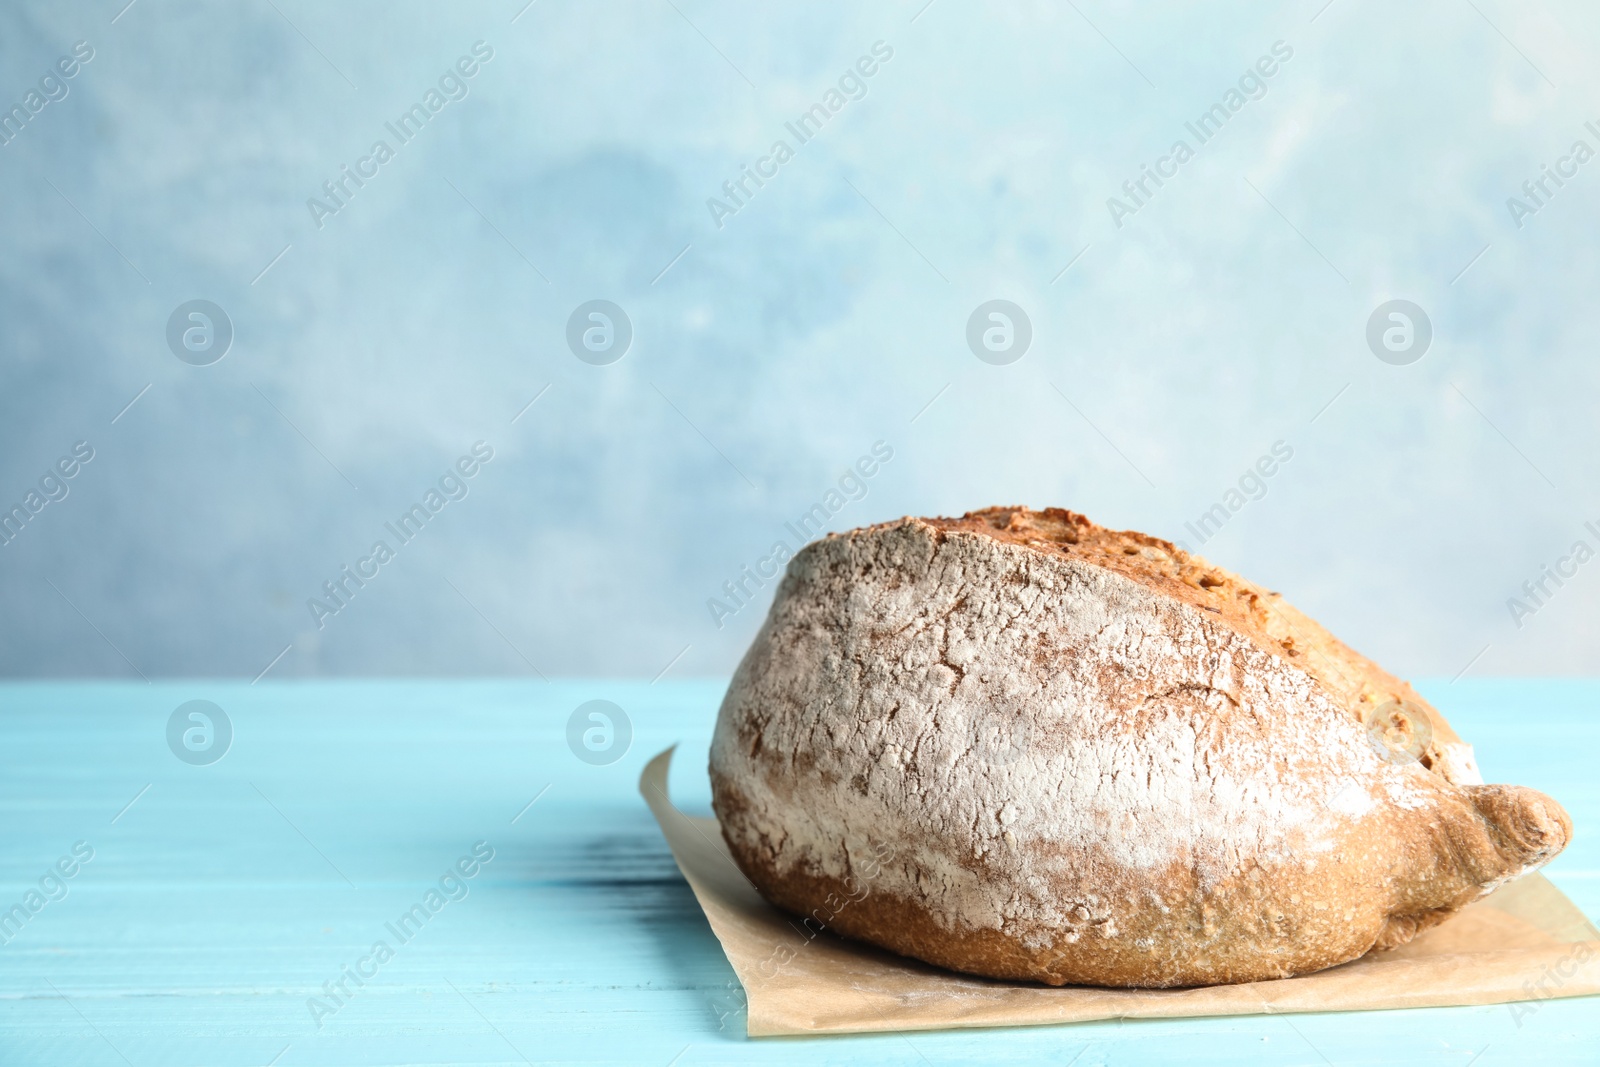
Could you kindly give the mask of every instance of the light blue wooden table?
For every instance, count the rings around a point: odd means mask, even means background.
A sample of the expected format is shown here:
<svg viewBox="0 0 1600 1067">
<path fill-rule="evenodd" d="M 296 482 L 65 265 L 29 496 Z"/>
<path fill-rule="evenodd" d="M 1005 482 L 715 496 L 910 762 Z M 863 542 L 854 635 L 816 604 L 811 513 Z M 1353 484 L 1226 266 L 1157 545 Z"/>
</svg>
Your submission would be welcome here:
<svg viewBox="0 0 1600 1067">
<path fill-rule="evenodd" d="M 842 1038 L 747 1040 L 727 964 L 635 788 L 644 761 L 676 741 L 673 796 L 688 811 L 709 809 L 704 757 L 723 682 L 658 682 L 467 682 L 48 684 L 0 685 L 1 908 L 24 907 L 0 953 L 0 1062 L 8 1064 L 204 1065 L 630 1063 L 963 1063 L 1442 1064 L 1600 1063 L 1600 998 L 1547 1001 L 1519 1017 L 1505 1006 L 1345 1014 L 1142 1022 Z M 1600 906 L 1600 682 L 1465 681 L 1423 687 L 1478 749 L 1487 777 L 1541 787 L 1566 804 L 1578 828 L 1577 839 L 1548 875 L 1594 919 Z M 628 713 L 634 733 L 627 755 L 607 766 L 581 762 L 567 743 L 568 716 L 588 699 L 611 699 Z M 234 730 L 228 754 L 209 766 L 181 762 L 167 744 L 167 722 L 178 705 L 200 698 L 223 708 Z"/>
</svg>

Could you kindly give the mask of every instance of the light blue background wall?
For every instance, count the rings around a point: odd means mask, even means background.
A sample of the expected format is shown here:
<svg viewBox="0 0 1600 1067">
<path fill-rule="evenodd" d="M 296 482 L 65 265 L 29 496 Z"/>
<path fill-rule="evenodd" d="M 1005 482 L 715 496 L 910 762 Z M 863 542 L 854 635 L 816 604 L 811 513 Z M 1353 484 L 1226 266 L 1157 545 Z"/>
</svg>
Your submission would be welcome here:
<svg viewBox="0 0 1600 1067">
<path fill-rule="evenodd" d="M 0 105 L 10 107 L 79 39 L 95 56 L 0 154 L 0 503 L 19 501 L 47 466 L 85 439 L 96 456 L 0 555 L 0 670 L 12 675 L 221 675 L 282 677 L 368 673 L 657 674 L 729 671 L 765 612 L 765 599 L 716 627 L 705 604 L 880 439 L 894 454 L 832 527 L 1002 503 L 1054 505 L 1175 538 L 1280 439 L 1294 456 L 1201 551 L 1286 595 L 1365 651 L 1407 674 L 1594 672 L 1600 563 L 1589 564 L 1519 629 L 1505 603 L 1597 521 L 1596 212 L 1600 162 L 1591 162 L 1518 229 L 1505 202 L 1600 120 L 1600 14 L 1576 0 L 1329 4 L 904 3 L 759 5 L 677 2 L 405 4 L 111 2 L 8 4 L 0 17 Z M 480 439 L 495 458 L 346 608 L 317 628 L 305 601 Z M 321 230 L 305 204 L 480 39 L 495 58 Z M 739 213 L 717 228 L 705 203 L 881 39 L 894 57 Z M 1280 39 L 1294 56 L 1147 205 L 1116 228 L 1105 204 Z M 238 334 L 226 358 L 207 368 L 180 363 L 164 342 L 168 315 L 193 297 L 221 304 Z M 968 314 L 994 297 L 1022 305 L 1035 329 L 1031 350 L 1010 367 L 980 363 L 963 340 Z M 593 297 L 625 307 L 636 337 L 620 363 L 590 367 L 565 347 L 567 315 Z M 1427 310 L 1435 338 L 1420 363 L 1382 364 L 1363 339 L 1369 313 L 1398 296 Z"/>
</svg>

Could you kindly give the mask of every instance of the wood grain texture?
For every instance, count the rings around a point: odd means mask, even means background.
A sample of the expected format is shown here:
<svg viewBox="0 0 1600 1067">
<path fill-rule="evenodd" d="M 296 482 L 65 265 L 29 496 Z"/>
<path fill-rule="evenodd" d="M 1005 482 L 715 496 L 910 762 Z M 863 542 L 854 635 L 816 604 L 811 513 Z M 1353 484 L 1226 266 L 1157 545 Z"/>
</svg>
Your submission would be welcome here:
<svg viewBox="0 0 1600 1067">
<path fill-rule="evenodd" d="M 633 786 L 648 755 L 679 741 L 672 793 L 685 810 L 709 812 L 704 758 L 723 681 L 600 682 L 583 682 L 21 684 L 0 686 L 0 911 L 19 901 L 76 841 L 89 842 L 95 856 L 0 949 L 0 1064 L 213 1065 L 625 1063 L 1070 1063 L 1445 1063 L 1593 1063 L 1600 1018 L 1592 997 L 1526 1006 L 1091 1025 L 1015 1030 L 751 1042 L 745 1036 L 734 977 Z M 1577 837 L 1547 873 L 1592 918 L 1600 917 L 1600 849 L 1589 830 L 1600 823 L 1600 682 L 1466 679 L 1422 688 L 1476 747 L 1487 779 L 1522 782 L 1556 796 L 1572 814 Z M 180 702 L 211 699 L 228 711 L 236 734 L 226 758 L 206 768 L 184 765 L 166 748 L 165 721 Z M 576 705 L 597 697 L 617 702 L 634 723 L 632 749 L 612 766 L 588 766 L 566 747 L 566 721 Z M 385 929 L 479 841 L 490 842 L 496 856 L 403 945 Z M 395 954 L 319 1025 L 306 1004 L 386 936 Z"/>
</svg>

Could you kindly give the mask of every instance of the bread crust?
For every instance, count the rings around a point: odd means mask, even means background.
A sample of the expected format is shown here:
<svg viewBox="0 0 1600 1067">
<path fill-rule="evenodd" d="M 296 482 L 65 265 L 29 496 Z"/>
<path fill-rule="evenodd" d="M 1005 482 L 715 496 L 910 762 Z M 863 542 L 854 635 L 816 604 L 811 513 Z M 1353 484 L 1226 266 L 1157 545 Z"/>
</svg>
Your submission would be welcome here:
<svg viewBox="0 0 1600 1067">
<path fill-rule="evenodd" d="M 1275 596 L 1153 537 L 1105 530 L 1068 511 L 1001 508 L 952 519 L 905 519 L 814 541 L 792 560 L 767 620 L 736 673 L 720 711 L 710 759 L 714 806 L 735 861 L 769 901 L 838 932 L 943 967 L 1003 979 L 1126 987 L 1169 987 L 1290 977 L 1401 944 L 1498 885 L 1554 857 L 1571 835 L 1561 807 L 1532 789 L 1478 784 L 1468 749 L 1411 688 L 1355 654 Z"/>
</svg>

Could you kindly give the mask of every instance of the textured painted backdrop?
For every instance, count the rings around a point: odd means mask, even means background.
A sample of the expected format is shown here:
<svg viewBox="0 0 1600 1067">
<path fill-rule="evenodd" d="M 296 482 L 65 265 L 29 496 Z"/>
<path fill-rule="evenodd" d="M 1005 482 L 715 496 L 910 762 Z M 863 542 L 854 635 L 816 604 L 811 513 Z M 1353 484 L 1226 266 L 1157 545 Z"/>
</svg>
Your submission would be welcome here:
<svg viewBox="0 0 1600 1067">
<path fill-rule="evenodd" d="M 1575 0 L 1237 4 L 1027 3 L 744 4 L 677 2 L 415 4 L 68 0 L 6 5 L 0 16 L 0 109 L 15 106 L 0 154 L 0 506 L 53 495 L 0 550 L 0 671 L 13 675 L 293 677 L 328 674 L 715 674 L 730 671 L 766 609 L 770 581 L 743 607 L 723 592 L 879 442 L 893 453 L 828 519 L 831 528 L 1008 502 L 1060 506 L 1178 539 L 1284 593 L 1355 644 L 1406 674 L 1594 672 L 1600 653 L 1585 627 L 1600 595 L 1587 520 L 1597 520 L 1596 212 L 1600 139 L 1584 124 L 1600 118 L 1600 12 Z M 624 308 L 634 335 L 621 361 L 591 366 L 568 348 L 568 316 L 592 298 Z M 1420 361 L 1391 366 L 1368 347 L 1368 317 L 1391 298 L 1419 304 L 1434 336 Z M 224 359 L 195 367 L 168 347 L 168 318 L 195 298 L 218 304 L 235 333 Z M 979 361 L 965 337 L 974 308 L 1012 300 L 1031 323 L 1032 344 L 1009 366 Z M 403 547 L 385 530 L 480 440 L 494 457 Z M 316 617 L 307 602 L 383 538 L 396 553 L 337 613 Z M 479 43 L 492 57 L 443 84 L 438 109 L 406 144 L 387 129 Z M 1276 443 L 1293 452 L 1251 501 L 1227 493 Z M 842 105 L 805 144 L 785 127 L 816 103 Z M 893 54 L 836 97 L 827 93 L 873 46 Z M 322 189 L 345 165 L 373 175 L 335 203 Z M 45 474 L 80 441 L 94 458 L 60 483 Z M 1203 144 L 1186 126 L 1221 101 L 1228 121 Z M 1185 527 L 1220 502 L 1227 520 L 1203 544 Z M 756 164 L 775 175 L 729 200 L 722 187 Z M 1148 164 L 1172 175 L 1133 197 L 1122 189 Z M 1564 584 L 1523 589 L 1566 558 Z M 780 138 L 794 158 L 760 163 Z M 1161 162 L 1181 137 L 1194 158 Z M 714 622 L 710 597 L 740 610 Z M 362 163 L 380 139 L 394 158 Z"/>
</svg>

